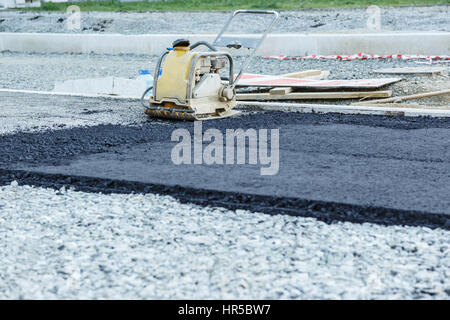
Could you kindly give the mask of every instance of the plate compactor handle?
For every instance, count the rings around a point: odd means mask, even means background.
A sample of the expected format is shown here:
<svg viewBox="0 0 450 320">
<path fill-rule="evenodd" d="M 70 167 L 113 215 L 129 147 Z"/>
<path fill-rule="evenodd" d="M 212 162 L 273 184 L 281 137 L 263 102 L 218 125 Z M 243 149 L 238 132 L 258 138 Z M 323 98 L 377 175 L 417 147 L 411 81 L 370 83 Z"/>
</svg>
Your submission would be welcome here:
<svg viewBox="0 0 450 320">
<path fill-rule="evenodd" d="M 266 38 L 268 33 L 270 32 L 279 17 L 279 13 L 275 11 L 271 10 L 235 10 L 217 36 L 212 45 L 214 47 L 241 48 L 254 49 L 243 64 L 242 63 L 241 69 L 236 77 L 233 82 L 233 88 L 235 87 L 243 73 L 248 67 L 255 54 L 259 48 Z M 229 28 L 234 17 L 240 14 L 268 15 L 272 15 L 273 17 L 270 23 L 268 24 L 261 37 L 242 37 L 224 36 L 225 31 Z"/>
</svg>

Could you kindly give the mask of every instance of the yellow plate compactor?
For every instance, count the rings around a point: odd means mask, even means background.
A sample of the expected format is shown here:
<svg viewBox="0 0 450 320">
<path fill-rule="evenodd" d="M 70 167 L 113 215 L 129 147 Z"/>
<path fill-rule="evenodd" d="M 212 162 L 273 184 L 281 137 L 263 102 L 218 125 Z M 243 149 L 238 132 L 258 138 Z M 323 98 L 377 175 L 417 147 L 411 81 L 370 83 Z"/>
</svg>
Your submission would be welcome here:
<svg viewBox="0 0 450 320">
<path fill-rule="evenodd" d="M 236 105 L 236 96 L 235 87 L 244 71 L 249 65 L 256 51 L 264 40 L 278 18 L 278 13 L 274 11 L 250 10 L 238 10 L 233 13 L 212 44 L 205 41 L 199 41 L 191 46 L 188 40 L 182 39 L 176 40 L 173 44 L 173 48 L 170 48 L 160 56 L 155 69 L 153 86 L 145 91 L 141 100 L 147 114 L 152 117 L 191 120 L 202 120 L 226 117 L 236 113 L 233 109 Z M 273 18 L 261 37 L 233 37 L 224 34 L 237 14 L 273 15 Z M 229 52 L 218 51 L 217 47 L 240 49 L 242 48 L 253 49 L 236 77 L 233 73 L 233 60 Z M 210 51 L 205 52 L 193 51 L 196 47 L 201 45 L 208 47 Z M 220 69 L 225 69 L 228 65 L 228 76 L 221 76 Z M 144 103 L 145 97 L 150 90 L 152 91 L 148 104 Z"/>
</svg>

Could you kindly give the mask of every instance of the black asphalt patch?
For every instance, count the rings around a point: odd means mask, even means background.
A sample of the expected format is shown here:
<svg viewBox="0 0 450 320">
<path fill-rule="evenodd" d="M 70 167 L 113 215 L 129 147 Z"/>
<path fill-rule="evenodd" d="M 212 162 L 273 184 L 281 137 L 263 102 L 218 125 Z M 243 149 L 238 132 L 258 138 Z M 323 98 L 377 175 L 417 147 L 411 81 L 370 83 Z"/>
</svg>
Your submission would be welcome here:
<svg viewBox="0 0 450 320">
<path fill-rule="evenodd" d="M 239 128 L 280 129 L 280 170 L 276 176 L 261 176 L 258 165 L 175 165 L 171 162 L 170 153 L 174 143 L 170 141 L 171 132 L 177 128 L 185 128 L 192 132 L 193 123 L 151 120 L 139 127 L 106 125 L 36 133 L 21 133 L 0 137 L 1 183 L 6 184 L 13 180 L 23 183 L 50 187 L 73 186 L 78 190 L 100 192 L 152 192 L 172 195 L 182 201 L 214 206 L 222 206 L 233 209 L 240 208 L 276 214 L 281 213 L 315 217 L 325 221 L 345 221 L 416 225 L 450 228 L 449 212 L 450 202 L 450 119 L 369 116 L 300 114 L 273 112 L 261 112 L 230 119 L 203 122 L 203 129 L 216 128 L 222 131 Z"/>
</svg>

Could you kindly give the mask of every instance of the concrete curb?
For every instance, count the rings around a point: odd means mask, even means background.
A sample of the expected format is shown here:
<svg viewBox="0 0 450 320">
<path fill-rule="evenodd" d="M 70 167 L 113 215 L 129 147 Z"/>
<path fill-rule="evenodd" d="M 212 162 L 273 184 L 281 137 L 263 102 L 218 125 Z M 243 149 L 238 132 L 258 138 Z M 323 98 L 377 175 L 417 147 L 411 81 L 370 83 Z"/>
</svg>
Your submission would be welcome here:
<svg viewBox="0 0 450 320">
<path fill-rule="evenodd" d="M 300 56 L 313 54 L 330 55 L 337 55 L 352 54 L 360 52 L 383 55 L 396 54 L 447 55 L 450 51 L 450 32 L 411 32 L 407 33 L 370 33 L 348 34 L 271 34 L 259 50 L 258 55 L 279 55 Z M 128 53 L 158 55 L 171 45 L 174 40 L 181 38 L 188 38 L 193 42 L 201 40 L 212 41 L 216 35 L 206 34 L 164 34 L 142 35 L 102 34 L 72 34 L 40 33 L 0 33 L 0 51 L 62 53 L 92 53 L 115 54 L 130 54 Z M 233 50 L 235 55 L 244 54 L 245 50 Z M 254 35 L 237 35 L 241 36 L 256 36 Z"/>
</svg>

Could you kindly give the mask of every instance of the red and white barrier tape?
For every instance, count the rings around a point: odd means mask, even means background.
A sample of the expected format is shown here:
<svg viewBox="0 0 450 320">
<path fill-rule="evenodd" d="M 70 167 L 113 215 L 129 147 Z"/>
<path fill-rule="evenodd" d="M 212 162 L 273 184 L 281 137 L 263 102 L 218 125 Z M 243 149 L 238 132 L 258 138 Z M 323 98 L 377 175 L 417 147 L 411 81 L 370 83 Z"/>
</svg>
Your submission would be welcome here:
<svg viewBox="0 0 450 320">
<path fill-rule="evenodd" d="M 430 61 L 435 60 L 450 60 L 450 56 L 444 55 L 438 56 L 416 55 L 405 55 L 401 54 L 383 55 L 385 56 L 377 55 L 372 55 L 361 53 L 351 55 L 327 55 L 329 56 L 321 55 L 295 56 L 262 56 L 267 59 L 286 60 L 293 60 L 316 59 L 331 59 L 347 61 L 356 60 L 382 59 L 391 59 L 414 60 L 426 60 Z"/>
</svg>

